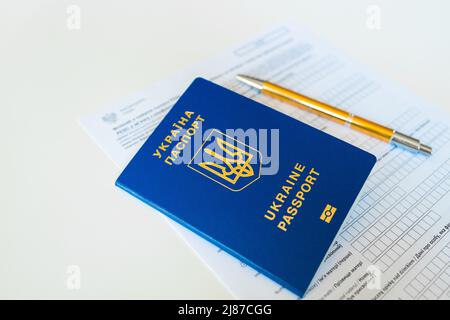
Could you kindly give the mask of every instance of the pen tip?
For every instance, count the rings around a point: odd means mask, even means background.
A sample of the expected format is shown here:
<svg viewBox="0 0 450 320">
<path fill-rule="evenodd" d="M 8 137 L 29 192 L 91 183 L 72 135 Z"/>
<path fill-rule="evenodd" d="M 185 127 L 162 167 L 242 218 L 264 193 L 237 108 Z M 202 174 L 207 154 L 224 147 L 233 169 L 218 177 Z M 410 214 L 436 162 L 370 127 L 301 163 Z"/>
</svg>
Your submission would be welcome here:
<svg viewBox="0 0 450 320">
<path fill-rule="evenodd" d="M 236 79 L 259 90 L 262 90 L 264 85 L 264 81 L 248 76 L 240 74 L 236 76 Z"/>
<path fill-rule="evenodd" d="M 422 144 L 419 147 L 419 151 L 427 155 L 431 155 L 432 153 L 432 148 L 429 146 Z"/>
</svg>

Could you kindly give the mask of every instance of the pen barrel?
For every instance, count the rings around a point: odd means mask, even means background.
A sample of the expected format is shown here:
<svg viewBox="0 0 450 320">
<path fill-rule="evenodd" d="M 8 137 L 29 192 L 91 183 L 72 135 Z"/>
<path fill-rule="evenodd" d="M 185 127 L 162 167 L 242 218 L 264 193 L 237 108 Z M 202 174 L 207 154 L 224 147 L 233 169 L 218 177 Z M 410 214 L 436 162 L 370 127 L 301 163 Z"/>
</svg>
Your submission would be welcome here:
<svg viewBox="0 0 450 320">
<path fill-rule="evenodd" d="M 275 98 L 289 103 L 299 108 L 313 113 L 343 125 L 348 126 L 353 129 L 387 142 L 390 142 L 395 132 L 393 129 L 386 127 L 366 119 L 352 114 L 348 112 L 319 101 L 290 90 L 278 86 L 271 83 L 265 83 L 262 92 Z"/>
<path fill-rule="evenodd" d="M 386 127 L 366 119 L 358 116 L 353 115 L 351 120 L 349 123 L 350 128 L 357 130 L 371 136 L 387 142 L 391 141 L 392 138 L 395 132 L 393 129 Z"/>
</svg>

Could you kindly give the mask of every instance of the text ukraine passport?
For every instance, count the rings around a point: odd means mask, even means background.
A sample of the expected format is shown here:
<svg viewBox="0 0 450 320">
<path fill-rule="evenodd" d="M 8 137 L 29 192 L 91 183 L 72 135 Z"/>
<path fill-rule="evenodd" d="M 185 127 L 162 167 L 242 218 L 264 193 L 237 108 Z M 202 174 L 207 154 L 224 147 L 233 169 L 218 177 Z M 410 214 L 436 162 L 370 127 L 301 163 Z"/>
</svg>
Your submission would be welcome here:
<svg viewBox="0 0 450 320">
<path fill-rule="evenodd" d="M 188 88 L 117 179 L 116 184 L 134 196 L 140 199 L 298 295 L 303 296 L 307 288 L 376 161 L 373 155 L 325 133 L 256 102 L 206 80 L 197 78 Z"/>
</svg>

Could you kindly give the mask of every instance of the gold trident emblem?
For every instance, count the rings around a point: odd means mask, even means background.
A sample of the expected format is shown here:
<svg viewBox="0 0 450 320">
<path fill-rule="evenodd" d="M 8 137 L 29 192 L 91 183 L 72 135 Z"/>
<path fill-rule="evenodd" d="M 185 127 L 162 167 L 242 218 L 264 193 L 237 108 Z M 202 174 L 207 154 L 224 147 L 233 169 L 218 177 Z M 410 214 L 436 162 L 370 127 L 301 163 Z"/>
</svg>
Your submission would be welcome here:
<svg viewBox="0 0 450 320">
<path fill-rule="evenodd" d="M 253 155 L 227 142 L 218 137 L 216 141 L 218 146 L 225 153 L 225 157 L 208 148 L 204 148 L 204 152 L 213 157 L 221 161 L 224 164 L 220 164 L 212 162 L 203 162 L 199 164 L 200 167 L 222 178 L 230 183 L 235 184 L 240 177 L 250 177 L 254 175 L 254 171 L 250 163 Z"/>
</svg>

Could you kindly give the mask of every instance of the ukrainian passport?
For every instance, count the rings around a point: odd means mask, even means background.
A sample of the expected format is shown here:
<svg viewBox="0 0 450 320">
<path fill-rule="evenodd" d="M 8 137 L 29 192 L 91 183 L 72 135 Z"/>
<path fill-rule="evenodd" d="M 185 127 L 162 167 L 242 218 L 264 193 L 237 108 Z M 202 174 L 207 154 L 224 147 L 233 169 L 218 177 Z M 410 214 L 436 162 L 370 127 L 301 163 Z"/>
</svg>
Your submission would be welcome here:
<svg viewBox="0 0 450 320">
<path fill-rule="evenodd" d="M 299 296 L 303 296 L 332 243 L 376 161 L 374 156 L 356 147 L 248 98 L 201 78 L 196 78 L 184 93 L 120 175 L 116 182 L 118 186 L 222 249 Z"/>
</svg>

